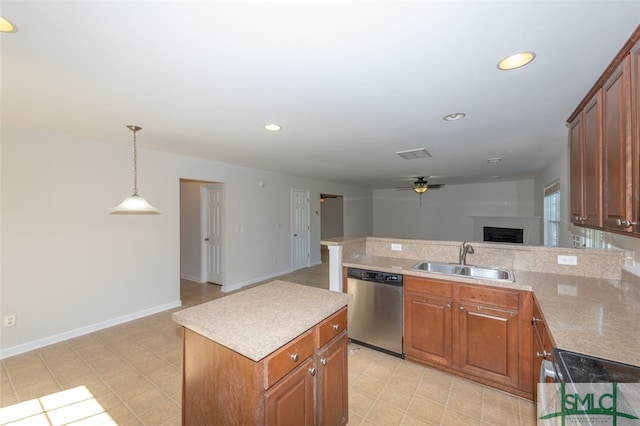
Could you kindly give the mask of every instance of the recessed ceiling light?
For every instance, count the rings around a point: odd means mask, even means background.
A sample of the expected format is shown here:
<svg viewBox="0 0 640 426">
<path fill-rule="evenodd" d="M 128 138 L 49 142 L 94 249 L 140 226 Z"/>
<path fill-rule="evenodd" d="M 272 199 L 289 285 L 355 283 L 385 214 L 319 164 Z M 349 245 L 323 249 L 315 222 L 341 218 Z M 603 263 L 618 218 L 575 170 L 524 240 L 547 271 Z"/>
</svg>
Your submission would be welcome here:
<svg viewBox="0 0 640 426">
<path fill-rule="evenodd" d="M 464 113 L 458 112 L 456 113 L 452 113 L 444 116 L 443 119 L 443 120 L 448 121 L 454 121 L 459 120 L 465 117 L 467 115 Z"/>
<path fill-rule="evenodd" d="M 268 124 L 264 126 L 265 129 L 271 131 L 277 131 L 281 130 L 281 127 L 279 125 L 275 124 Z"/>
<path fill-rule="evenodd" d="M 16 32 L 17 30 L 16 26 L 7 19 L 3 17 L 0 16 L 0 32 L 11 33 Z"/>
<path fill-rule="evenodd" d="M 501 161 L 503 159 L 500 157 L 494 157 L 496 158 L 491 158 L 487 159 L 487 162 L 490 163 L 497 163 Z"/>
<path fill-rule="evenodd" d="M 535 59 L 536 56 L 534 52 L 530 51 L 523 52 L 519 52 L 506 57 L 497 64 L 497 68 L 501 70 L 510 70 L 514 69 L 519 68 L 528 64 Z"/>
</svg>

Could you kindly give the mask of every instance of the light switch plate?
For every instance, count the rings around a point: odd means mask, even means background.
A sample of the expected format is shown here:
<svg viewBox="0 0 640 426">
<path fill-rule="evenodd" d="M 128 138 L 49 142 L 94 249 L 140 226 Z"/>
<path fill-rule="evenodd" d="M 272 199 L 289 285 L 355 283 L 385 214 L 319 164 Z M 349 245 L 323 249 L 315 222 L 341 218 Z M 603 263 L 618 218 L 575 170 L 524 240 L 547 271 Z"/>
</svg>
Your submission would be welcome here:
<svg viewBox="0 0 640 426">
<path fill-rule="evenodd" d="M 391 246 L 391 250 L 394 251 L 402 251 L 402 244 L 394 243 L 392 243 Z"/>
<path fill-rule="evenodd" d="M 560 265 L 577 265 L 577 256 L 559 255 L 557 257 L 559 266 Z"/>
</svg>

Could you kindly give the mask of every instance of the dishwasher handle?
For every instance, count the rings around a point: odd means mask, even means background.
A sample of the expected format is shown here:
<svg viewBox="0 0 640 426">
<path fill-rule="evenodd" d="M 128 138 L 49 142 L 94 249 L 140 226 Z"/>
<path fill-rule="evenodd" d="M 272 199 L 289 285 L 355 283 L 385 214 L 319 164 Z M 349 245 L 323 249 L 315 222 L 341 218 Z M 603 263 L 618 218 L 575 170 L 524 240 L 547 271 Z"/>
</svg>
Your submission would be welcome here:
<svg viewBox="0 0 640 426">
<path fill-rule="evenodd" d="M 347 277 L 349 278 L 378 283 L 390 285 L 401 286 L 403 285 L 403 275 L 362 269 L 349 267 L 347 270 Z"/>
</svg>

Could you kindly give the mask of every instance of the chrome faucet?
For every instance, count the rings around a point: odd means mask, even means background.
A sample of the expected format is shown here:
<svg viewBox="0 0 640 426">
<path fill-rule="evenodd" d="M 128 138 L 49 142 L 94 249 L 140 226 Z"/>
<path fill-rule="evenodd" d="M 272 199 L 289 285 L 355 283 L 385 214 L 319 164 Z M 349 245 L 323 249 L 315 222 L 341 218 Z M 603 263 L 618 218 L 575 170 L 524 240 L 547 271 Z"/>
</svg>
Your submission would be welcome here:
<svg viewBox="0 0 640 426">
<path fill-rule="evenodd" d="M 467 241 L 464 241 L 460 247 L 459 258 L 459 264 L 464 265 L 466 265 L 466 258 L 467 254 L 474 254 L 475 252 L 472 246 L 468 244 L 467 245 Z"/>
</svg>

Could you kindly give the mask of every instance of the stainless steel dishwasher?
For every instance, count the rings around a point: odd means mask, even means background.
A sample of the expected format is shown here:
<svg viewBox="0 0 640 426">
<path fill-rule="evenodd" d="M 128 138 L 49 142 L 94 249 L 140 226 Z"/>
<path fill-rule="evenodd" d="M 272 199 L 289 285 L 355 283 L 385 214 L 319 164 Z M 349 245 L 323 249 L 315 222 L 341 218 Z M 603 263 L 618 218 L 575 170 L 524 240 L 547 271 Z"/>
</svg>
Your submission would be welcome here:
<svg viewBox="0 0 640 426">
<path fill-rule="evenodd" d="M 366 346 L 394 355 L 403 357 L 403 275 L 352 268 L 347 269 L 347 292 L 353 296 L 348 308 L 348 335 L 351 340 Z"/>
</svg>

